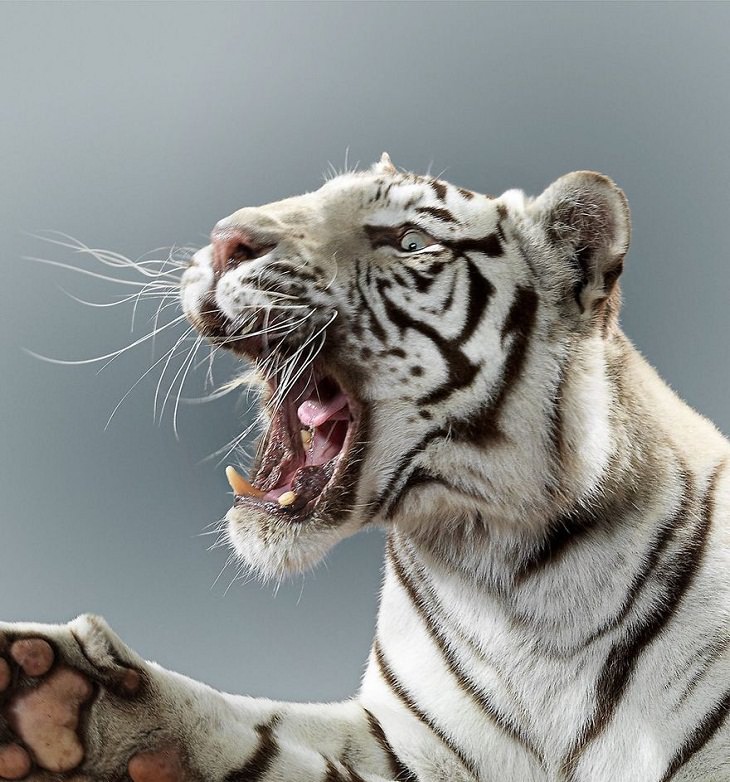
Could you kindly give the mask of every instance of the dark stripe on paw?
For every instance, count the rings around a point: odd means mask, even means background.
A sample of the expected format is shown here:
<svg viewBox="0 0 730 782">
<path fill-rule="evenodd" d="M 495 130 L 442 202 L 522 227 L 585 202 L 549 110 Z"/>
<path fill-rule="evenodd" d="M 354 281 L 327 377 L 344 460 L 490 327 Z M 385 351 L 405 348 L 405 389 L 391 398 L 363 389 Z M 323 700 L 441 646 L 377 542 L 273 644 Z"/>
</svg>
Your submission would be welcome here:
<svg viewBox="0 0 730 782">
<path fill-rule="evenodd" d="M 367 717 L 369 730 L 374 739 L 387 757 L 391 773 L 397 782 L 418 782 L 418 778 L 410 771 L 395 753 L 390 744 L 380 723 L 370 710 L 363 708 Z"/>
<path fill-rule="evenodd" d="M 259 736 L 258 746 L 250 760 L 240 769 L 229 773 L 225 778 L 224 782 L 257 782 L 264 778 L 279 754 L 279 746 L 274 735 L 274 730 L 279 720 L 277 714 L 266 723 L 255 726 L 254 730 Z"/>
</svg>

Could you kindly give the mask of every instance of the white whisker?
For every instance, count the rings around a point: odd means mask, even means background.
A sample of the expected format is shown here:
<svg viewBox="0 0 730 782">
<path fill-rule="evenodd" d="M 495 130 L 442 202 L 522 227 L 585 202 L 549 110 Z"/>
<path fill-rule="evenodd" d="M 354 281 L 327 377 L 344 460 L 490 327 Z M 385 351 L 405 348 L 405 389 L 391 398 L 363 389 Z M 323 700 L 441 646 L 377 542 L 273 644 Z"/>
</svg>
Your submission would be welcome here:
<svg viewBox="0 0 730 782">
<path fill-rule="evenodd" d="M 115 278 L 65 263 L 33 256 L 24 256 L 23 259 L 72 271 L 77 273 L 117 284 L 128 285 L 134 287 L 146 288 L 149 284 L 140 282 Z"/>
<path fill-rule="evenodd" d="M 105 425 L 104 429 L 106 430 L 109 426 L 114 416 L 123 403 L 142 380 L 151 373 L 153 369 L 166 359 L 171 352 L 176 348 L 174 346 L 150 366 L 138 379 L 121 398 L 112 411 Z"/>
<path fill-rule="evenodd" d="M 77 303 L 94 308 L 107 308 L 114 307 L 137 300 L 141 297 L 146 300 L 161 298 L 165 299 L 174 294 L 170 292 L 141 292 L 129 295 L 111 302 L 94 302 L 83 299 L 73 294 L 62 287 L 58 286 L 60 291 L 65 295 Z"/>
<path fill-rule="evenodd" d="M 153 420 L 158 420 L 157 412 L 158 408 L 158 402 L 163 381 L 170 362 L 177 348 L 192 331 L 194 331 L 194 327 L 190 326 L 186 330 L 178 339 L 171 350 L 168 354 L 159 379 L 156 386 L 153 403 Z M 161 413 L 159 419 L 161 422 Z"/>
<path fill-rule="evenodd" d="M 178 419 L 178 413 L 181 395 L 186 380 L 191 366 L 194 360 L 196 354 L 203 340 L 203 336 L 199 336 L 190 352 L 188 359 L 186 360 L 187 366 L 184 371 L 181 378 L 173 411 L 173 429 L 176 439 L 179 439 L 179 435 L 177 423 Z"/>
<path fill-rule="evenodd" d="M 145 342 L 164 330 L 178 323 L 187 316 L 181 315 L 173 320 L 142 337 L 136 340 L 126 347 L 101 356 L 88 359 L 67 360 L 57 359 L 45 356 L 29 349 L 23 348 L 24 352 L 32 356 L 48 363 L 63 365 L 82 365 L 95 363 L 112 359 Z"/>
<path fill-rule="evenodd" d="M 156 277 L 165 276 L 178 277 L 174 271 L 165 271 L 164 266 L 168 264 L 174 265 L 178 271 L 186 267 L 186 263 L 174 260 L 170 253 L 166 259 L 133 260 L 114 251 L 92 248 L 74 237 L 59 231 L 49 231 L 48 233 L 63 237 L 65 241 L 41 235 L 35 235 L 39 240 L 69 249 L 79 254 L 88 255 L 105 265 L 115 268 L 132 268 L 145 276 Z M 157 264 L 158 269 L 146 268 Z"/>
</svg>

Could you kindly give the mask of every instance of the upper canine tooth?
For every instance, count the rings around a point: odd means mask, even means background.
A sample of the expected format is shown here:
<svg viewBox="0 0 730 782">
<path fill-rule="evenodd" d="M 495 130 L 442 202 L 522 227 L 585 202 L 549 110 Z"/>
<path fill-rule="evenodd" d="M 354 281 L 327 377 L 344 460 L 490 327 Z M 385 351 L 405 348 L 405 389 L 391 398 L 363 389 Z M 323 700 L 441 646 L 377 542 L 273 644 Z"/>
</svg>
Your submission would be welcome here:
<svg viewBox="0 0 730 782">
<path fill-rule="evenodd" d="M 302 429 L 300 432 L 302 442 L 305 447 L 311 443 L 312 439 L 312 434 L 310 430 L 306 429 Z"/>
<path fill-rule="evenodd" d="M 234 493 L 239 496 L 245 496 L 258 498 L 263 497 L 265 493 L 255 487 L 245 478 L 239 474 L 233 466 L 228 466 L 225 471 L 226 477 Z"/>
</svg>

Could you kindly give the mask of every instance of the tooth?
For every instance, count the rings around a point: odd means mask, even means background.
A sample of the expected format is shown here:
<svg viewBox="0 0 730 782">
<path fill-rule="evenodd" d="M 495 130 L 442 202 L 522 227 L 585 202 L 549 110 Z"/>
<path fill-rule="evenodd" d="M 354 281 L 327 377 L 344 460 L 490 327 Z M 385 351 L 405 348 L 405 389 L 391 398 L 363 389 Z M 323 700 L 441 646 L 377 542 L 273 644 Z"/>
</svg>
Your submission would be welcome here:
<svg viewBox="0 0 730 782">
<path fill-rule="evenodd" d="M 233 466 L 228 466 L 225 471 L 226 477 L 232 489 L 236 495 L 254 497 L 259 498 L 265 495 L 264 493 L 252 485 L 249 481 L 239 474 Z"/>
<path fill-rule="evenodd" d="M 297 498 L 295 493 L 292 491 L 288 491 L 283 494 L 278 498 L 278 502 L 280 506 L 285 507 L 289 506 L 293 504 Z"/>
<path fill-rule="evenodd" d="M 300 432 L 302 442 L 305 447 L 309 446 L 312 440 L 312 433 L 307 429 L 302 429 Z"/>
</svg>

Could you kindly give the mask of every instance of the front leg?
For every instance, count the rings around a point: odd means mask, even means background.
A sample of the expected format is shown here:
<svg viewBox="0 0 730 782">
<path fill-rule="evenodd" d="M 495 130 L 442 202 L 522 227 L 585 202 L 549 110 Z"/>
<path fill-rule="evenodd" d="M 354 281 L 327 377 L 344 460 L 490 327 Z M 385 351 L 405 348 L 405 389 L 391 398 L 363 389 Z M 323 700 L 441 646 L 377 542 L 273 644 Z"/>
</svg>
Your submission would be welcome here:
<svg viewBox="0 0 730 782">
<path fill-rule="evenodd" d="M 354 701 L 337 704 L 286 704 L 228 695 L 147 662 L 134 653 L 97 617 L 83 616 L 66 626 L 0 624 L 0 780 L 31 780 L 37 782 L 247 782 L 254 780 L 277 782 L 382 782 L 409 777 L 392 753 L 375 717 Z"/>
</svg>

